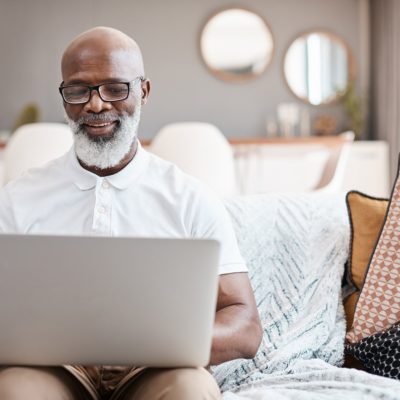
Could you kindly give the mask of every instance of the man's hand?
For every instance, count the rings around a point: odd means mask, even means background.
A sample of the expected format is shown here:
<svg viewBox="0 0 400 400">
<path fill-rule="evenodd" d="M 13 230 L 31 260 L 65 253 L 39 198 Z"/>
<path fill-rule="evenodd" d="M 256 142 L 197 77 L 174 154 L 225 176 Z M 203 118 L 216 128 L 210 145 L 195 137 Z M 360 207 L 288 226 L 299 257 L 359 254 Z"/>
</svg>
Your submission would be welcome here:
<svg viewBox="0 0 400 400">
<path fill-rule="evenodd" d="M 210 365 L 216 365 L 233 359 L 242 358 L 251 358 L 255 356 L 262 338 L 262 330 L 252 288 L 247 273 L 233 273 L 219 276 L 219 285 L 217 306 L 212 345 Z"/>
</svg>

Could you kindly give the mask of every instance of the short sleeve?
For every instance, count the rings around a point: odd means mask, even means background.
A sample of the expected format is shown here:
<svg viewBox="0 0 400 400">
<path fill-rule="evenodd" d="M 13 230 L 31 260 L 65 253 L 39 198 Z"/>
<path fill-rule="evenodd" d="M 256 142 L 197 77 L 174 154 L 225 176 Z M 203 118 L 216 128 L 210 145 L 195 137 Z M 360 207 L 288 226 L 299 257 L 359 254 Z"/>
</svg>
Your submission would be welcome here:
<svg viewBox="0 0 400 400">
<path fill-rule="evenodd" d="M 221 248 L 220 252 L 219 271 L 219 275 L 224 274 L 242 272 L 247 272 L 248 270 L 239 250 L 233 226 L 230 218 L 224 206 L 221 201 L 217 196 L 205 189 L 200 188 L 192 200 L 191 204 L 188 204 L 190 220 L 190 232 L 192 237 L 199 238 L 207 238 L 214 239 L 220 242 Z"/>
<path fill-rule="evenodd" d="M 16 228 L 15 220 L 10 197 L 7 187 L 0 190 L 0 233 L 16 233 L 17 229 Z"/>
</svg>

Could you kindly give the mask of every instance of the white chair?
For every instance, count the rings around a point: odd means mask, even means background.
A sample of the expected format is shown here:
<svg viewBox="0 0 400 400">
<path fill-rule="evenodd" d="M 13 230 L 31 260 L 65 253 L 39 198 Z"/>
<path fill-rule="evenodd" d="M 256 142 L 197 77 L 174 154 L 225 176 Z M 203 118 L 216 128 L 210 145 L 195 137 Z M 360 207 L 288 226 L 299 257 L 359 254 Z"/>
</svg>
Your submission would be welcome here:
<svg viewBox="0 0 400 400">
<path fill-rule="evenodd" d="M 4 156 L 4 183 L 16 178 L 29 168 L 40 166 L 47 162 L 64 154 L 71 148 L 73 141 L 72 133 L 68 125 L 60 123 L 35 123 L 24 125 L 17 129 L 12 135 L 5 149 Z"/>
<path fill-rule="evenodd" d="M 149 146 L 149 150 L 162 158 L 174 163 L 186 173 L 195 177 L 211 188 L 215 192 L 222 197 L 236 194 L 235 170 L 233 152 L 230 144 L 218 128 L 212 124 L 199 122 L 181 122 L 167 125 L 160 130 Z"/>
<path fill-rule="evenodd" d="M 351 148 L 354 138 L 354 132 L 346 132 L 336 136 L 320 138 L 280 138 L 263 143 L 245 144 L 235 145 L 235 152 L 238 180 L 241 194 L 277 192 L 305 192 L 320 191 L 336 193 L 341 191 L 346 173 Z"/>
<path fill-rule="evenodd" d="M 347 131 L 337 136 L 337 141 L 330 149 L 330 155 L 323 172 L 320 180 L 314 190 L 321 192 L 334 193 L 341 191 L 344 181 L 349 160 L 352 143 L 354 142 L 355 134 L 351 131 Z"/>
</svg>

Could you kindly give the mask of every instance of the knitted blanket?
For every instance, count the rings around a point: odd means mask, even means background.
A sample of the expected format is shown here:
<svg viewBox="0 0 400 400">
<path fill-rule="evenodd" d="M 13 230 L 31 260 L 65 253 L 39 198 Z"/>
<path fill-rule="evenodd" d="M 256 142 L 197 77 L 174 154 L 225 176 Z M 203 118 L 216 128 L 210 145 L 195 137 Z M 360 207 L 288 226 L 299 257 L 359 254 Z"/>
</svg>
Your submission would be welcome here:
<svg viewBox="0 0 400 400">
<path fill-rule="evenodd" d="M 311 392 L 318 398 L 340 399 L 339 392 L 345 397 L 346 390 L 359 390 L 359 396 L 351 395 L 351 399 L 368 398 L 368 393 L 373 393 L 370 383 L 388 382 L 383 390 L 373 386 L 385 399 L 390 399 L 391 388 L 400 395 L 400 383 L 385 378 L 373 377 L 363 372 L 335 367 L 342 365 L 345 323 L 341 292 L 341 284 L 345 263 L 348 257 L 349 229 L 344 197 L 320 194 L 305 194 L 301 195 L 261 195 L 244 197 L 227 200 L 225 204 L 232 219 L 242 254 L 248 266 L 257 304 L 264 330 L 263 342 L 254 360 L 234 360 L 213 368 L 213 373 L 223 392 L 225 400 L 260 399 L 311 399 Z"/>
</svg>

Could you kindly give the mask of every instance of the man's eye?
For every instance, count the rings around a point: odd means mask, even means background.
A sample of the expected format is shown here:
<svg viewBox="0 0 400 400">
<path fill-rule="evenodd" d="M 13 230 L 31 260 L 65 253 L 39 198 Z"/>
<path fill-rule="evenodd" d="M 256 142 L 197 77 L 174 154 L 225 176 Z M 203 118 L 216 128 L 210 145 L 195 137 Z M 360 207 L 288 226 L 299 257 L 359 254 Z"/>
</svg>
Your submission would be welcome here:
<svg viewBox="0 0 400 400">
<path fill-rule="evenodd" d="M 64 95 L 77 97 L 78 96 L 82 96 L 86 94 L 88 90 L 86 87 L 81 87 L 77 86 L 75 87 L 69 87 L 64 89 L 64 93 L 66 94 Z"/>
<path fill-rule="evenodd" d="M 112 95 L 117 95 L 126 94 L 128 90 L 128 89 L 126 85 L 107 85 L 103 87 L 103 89 L 104 93 Z"/>
</svg>

